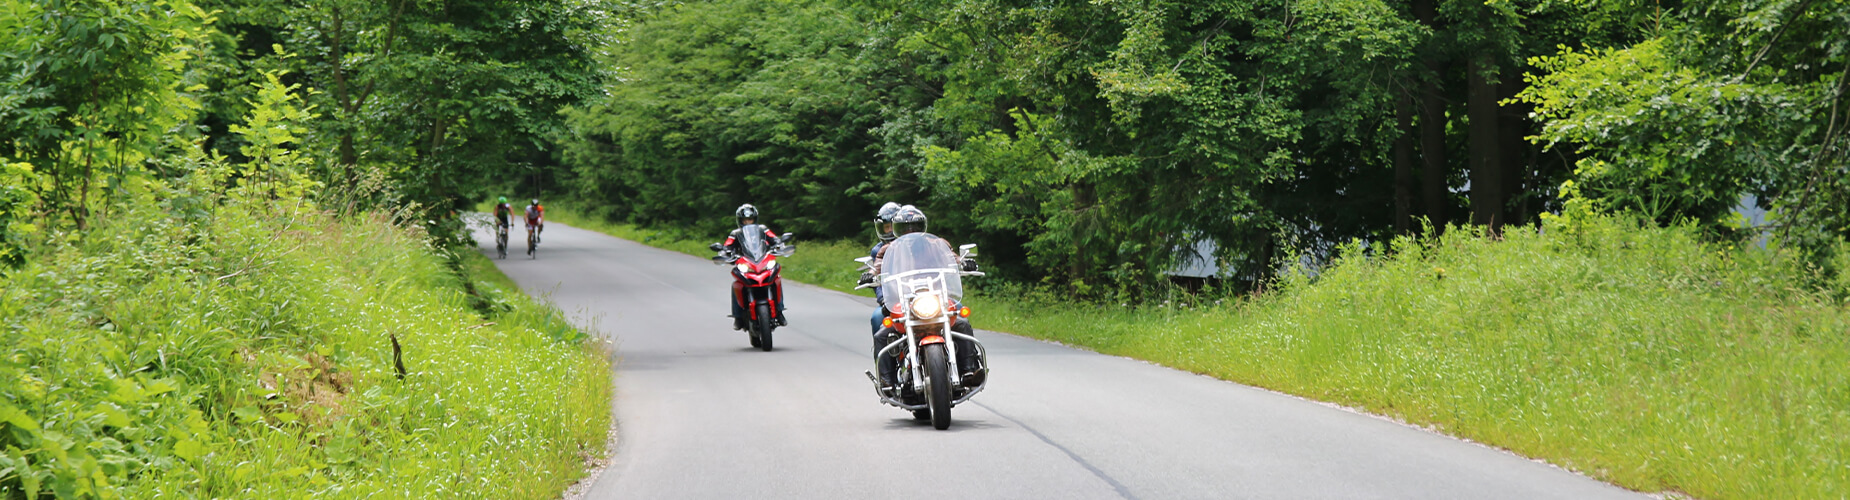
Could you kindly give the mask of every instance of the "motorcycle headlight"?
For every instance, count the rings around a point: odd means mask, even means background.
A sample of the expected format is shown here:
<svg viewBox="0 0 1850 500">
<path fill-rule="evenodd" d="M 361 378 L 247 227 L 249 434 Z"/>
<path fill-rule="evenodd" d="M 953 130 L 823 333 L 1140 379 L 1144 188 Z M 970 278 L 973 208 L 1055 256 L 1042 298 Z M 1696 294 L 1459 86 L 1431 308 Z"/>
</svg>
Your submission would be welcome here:
<svg viewBox="0 0 1850 500">
<path fill-rule="evenodd" d="M 914 316 L 921 319 L 931 319 L 939 317 L 943 312 L 943 304 L 937 293 L 925 293 L 919 295 L 912 300 L 911 305 L 911 311 Z"/>
<path fill-rule="evenodd" d="M 771 260 L 766 262 L 765 269 L 767 271 L 775 269 L 778 267 L 778 262 L 775 260 Z"/>
<path fill-rule="evenodd" d="M 740 263 L 736 265 L 737 270 L 741 273 L 751 273 L 753 270 L 750 264 Z"/>
</svg>

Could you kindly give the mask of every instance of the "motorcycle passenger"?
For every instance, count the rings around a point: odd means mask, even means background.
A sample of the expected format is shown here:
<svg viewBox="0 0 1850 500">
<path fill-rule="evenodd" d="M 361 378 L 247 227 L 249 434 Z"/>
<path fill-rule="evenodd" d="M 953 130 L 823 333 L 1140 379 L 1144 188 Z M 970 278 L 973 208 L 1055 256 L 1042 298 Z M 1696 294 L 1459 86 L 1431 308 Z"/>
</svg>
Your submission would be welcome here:
<svg viewBox="0 0 1850 500">
<path fill-rule="evenodd" d="M 544 207 L 540 205 L 537 199 L 531 199 L 530 204 L 525 209 L 526 224 L 530 231 L 534 232 L 534 240 L 537 244 L 540 240 L 539 234 L 543 232 L 544 223 L 543 218 Z"/>
<path fill-rule="evenodd" d="M 905 205 L 896 212 L 891 219 L 895 239 L 906 234 L 926 232 L 927 218 L 922 211 L 911 205 Z M 974 367 L 975 347 L 966 340 L 957 339 L 957 368 L 962 370 Z M 889 356 L 877 359 L 883 383 L 893 385 L 897 372 L 897 360 Z M 896 332 L 888 326 L 876 330 L 873 336 L 873 351 L 875 355 L 890 342 L 889 337 Z M 881 273 L 887 246 L 882 245 L 875 251 L 874 268 L 872 274 L 862 276 L 862 283 L 870 282 Z M 973 336 L 974 332 L 967 320 L 958 317 L 951 327 L 952 331 Z M 947 240 L 927 234 L 930 238 L 943 243 L 943 247 L 954 263 L 958 253 Z M 974 261 L 966 259 L 962 261 L 962 271 L 977 271 L 977 266 Z M 981 384 L 981 378 L 973 378 L 971 384 Z M 967 372 L 964 377 L 981 376 Z"/>
<path fill-rule="evenodd" d="M 732 231 L 722 245 L 731 255 L 743 255 L 742 239 L 743 233 L 747 226 L 754 225 L 760 213 L 752 204 L 743 204 L 735 210 L 735 220 L 738 228 Z M 746 322 L 750 315 L 739 303 L 740 285 L 735 283 L 732 297 L 730 301 L 735 330 L 743 330 L 747 327 Z M 777 320 L 778 326 L 788 326 L 784 316 L 785 306 L 781 286 L 777 286 L 775 299 L 778 309 Z M 766 239 L 765 244 L 774 248 L 781 243 L 778 236 L 767 227 L 760 226 Z"/>
<path fill-rule="evenodd" d="M 882 249 L 890 242 L 897 238 L 893 226 L 893 218 L 902 206 L 894 202 L 888 202 L 878 210 L 875 220 L 878 241 L 870 248 L 869 257 L 878 258 Z M 881 328 L 881 323 L 885 316 L 884 307 L 883 287 L 874 287 L 877 306 L 870 319 L 870 330 L 876 334 Z"/>
</svg>

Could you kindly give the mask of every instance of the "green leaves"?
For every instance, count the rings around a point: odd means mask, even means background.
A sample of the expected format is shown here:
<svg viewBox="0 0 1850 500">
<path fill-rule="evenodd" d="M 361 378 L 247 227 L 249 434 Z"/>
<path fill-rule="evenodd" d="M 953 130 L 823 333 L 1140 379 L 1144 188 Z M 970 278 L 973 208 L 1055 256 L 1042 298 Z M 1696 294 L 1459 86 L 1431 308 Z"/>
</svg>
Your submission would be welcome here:
<svg viewBox="0 0 1850 500">
<path fill-rule="evenodd" d="M 648 12 L 633 24 L 624 44 L 613 48 L 609 65 L 625 69 L 620 79 L 609 84 L 607 99 L 566 113 L 576 137 L 564 154 L 575 168 L 578 194 L 609 207 L 614 218 L 649 224 L 671 223 L 715 231 L 730 225 L 729 208 L 748 201 L 761 207 L 772 226 L 804 234 L 843 235 L 860 233 L 878 190 L 863 187 L 892 171 L 880 162 L 876 131 L 899 83 L 857 47 L 865 40 L 862 26 L 845 11 L 824 2 L 753 2 L 741 0 L 682 4 Z"/>
<path fill-rule="evenodd" d="M 1582 154 L 1576 174 L 1575 193 L 1609 208 L 1638 211 L 1661 222 L 1689 219 L 1723 230 L 1742 194 L 1755 194 L 1780 217 L 1781 234 L 1802 247 L 1817 249 L 1850 230 L 1850 188 L 1841 182 L 1850 118 L 1844 118 L 1843 72 L 1850 67 L 1850 30 L 1841 21 L 1850 18 L 1850 8 L 1837 5 L 1808 8 L 1811 3 L 1714 1 L 1691 4 L 1677 12 L 1659 36 L 1630 47 L 1586 50 L 1562 47 L 1557 55 L 1534 60 L 1546 74 L 1529 77 L 1535 85 L 1518 98 L 1536 105 L 1536 113 L 1547 123 L 1536 139 Z M 1714 16 L 1712 12 L 1739 12 L 1738 17 Z"/>
</svg>

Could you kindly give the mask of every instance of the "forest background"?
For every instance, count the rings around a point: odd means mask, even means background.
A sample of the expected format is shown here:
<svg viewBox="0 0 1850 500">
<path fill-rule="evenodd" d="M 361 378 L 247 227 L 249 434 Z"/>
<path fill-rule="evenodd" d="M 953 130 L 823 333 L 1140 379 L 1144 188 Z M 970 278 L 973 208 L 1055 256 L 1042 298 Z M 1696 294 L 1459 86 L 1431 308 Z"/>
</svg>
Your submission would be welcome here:
<svg viewBox="0 0 1850 500">
<path fill-rule="evenodd" d="M 1590 211 L 1629 211 L 1661 224 L 1689 223 L 1722 240 L 1771 232 L 1821 266 L 1850 228 L 1844 157 L 1847 8 L 1832 1 L 1607 2 L 1345 1 L 1213 2 L 793 1 L 789 2 L 172 2 L 17 2 L 10 4 L 7 86 L 0 102 L 9 161 L 33 167 L 8 174 L 4 256 L 17 262 L 25 225 L 82 229 L 96 210 L 140 176 L 177 176 L 163 161 L 194 149 L 238 164 L 250 142 L 235 131 L 266 71 L 301 94 L 306 130 L 295 139 L 303 176 L 325 187 L 386 186 L 345 204 L 411 203 L 453 235 L 458 212 L 501 193 L 566 201 L 608 220 L 716 234 L 725 229 L 732 207 L 754 202 L 784 228 L 818 239 L 868 238 L 872 208 L 893 199 L 925 208 L 938 231 L 981 244 L 998 271 L 1014 281 L 1053 285 L 1093 297 L 1138 298 L 1176 268 L 1209 264 L 1237 288 L 1251 289 L 1300 255 L 1324 257 L 1349 240 L 1376 242 L 1454 224 L 1531 226 L 1579 201 Z M 1734 215 L 1743 202 L 1772 212 L 1758 228 Z"/>
</svg>

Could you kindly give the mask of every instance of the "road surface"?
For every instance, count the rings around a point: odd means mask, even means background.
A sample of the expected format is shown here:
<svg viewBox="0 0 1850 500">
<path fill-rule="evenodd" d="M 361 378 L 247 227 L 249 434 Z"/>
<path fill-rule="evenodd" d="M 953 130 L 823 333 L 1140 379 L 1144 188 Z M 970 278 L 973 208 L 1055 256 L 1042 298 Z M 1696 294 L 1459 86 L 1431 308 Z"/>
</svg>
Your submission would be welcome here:
<svg viewBox="0 0 1850 500">
<path fill-rule="evenodd" d="M 862 372 L 870 368 L 869 299 L 795 283 L 786 284 L 789 326 L 776 331 L 774 352 L 754 350 L 728 317 L 729 271 L 706 260 L 555 223 L 549 224 L 538 259 L 528 260 L 519 237 L 498 267 L 530 294 L 548 296 L 583 325 L 611 338 L 617 345 L 614 410 L 620 442 L 610 465 L 590 486 L 588 499 L 757 498 L 843 499 L 902 498 L 1193 499 L 1221 498 L 1570 499 L 1640 498 L 1644 496 L 1519 456 L 1381 419 L 1287 396 L 1141 362 L 983 330 L 993 369 L 988 390 L 953 411 L 954 426 L 942 432 L 902 411 L 879 403 Z M 492 259 L 493 235 L 478 227 L 477 239 Z M 975 311 L 971 320 L 980 330 L 983 311 Z"/>
</svg>

